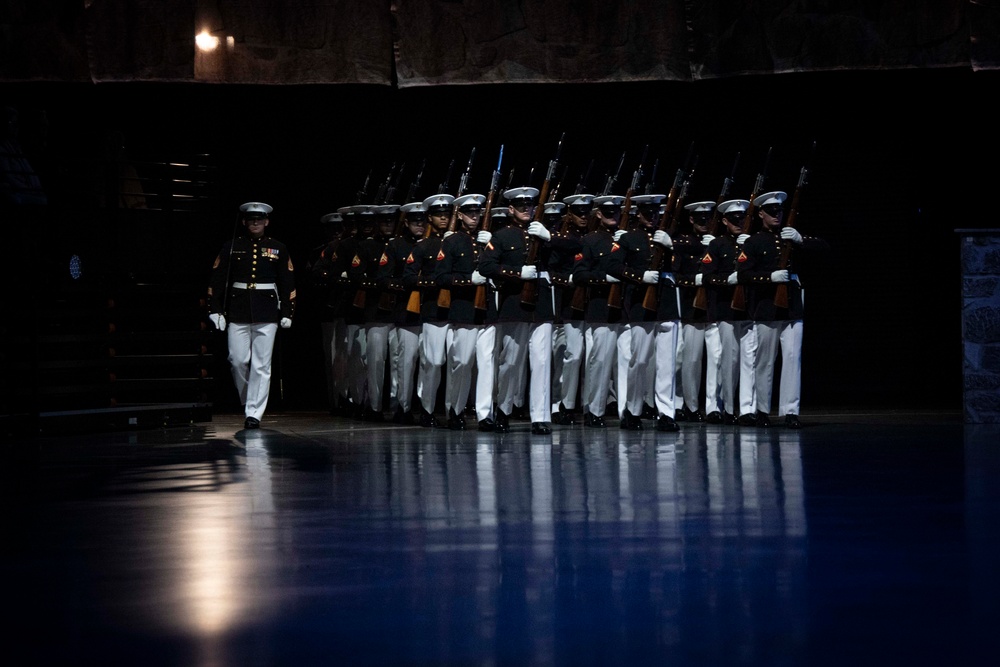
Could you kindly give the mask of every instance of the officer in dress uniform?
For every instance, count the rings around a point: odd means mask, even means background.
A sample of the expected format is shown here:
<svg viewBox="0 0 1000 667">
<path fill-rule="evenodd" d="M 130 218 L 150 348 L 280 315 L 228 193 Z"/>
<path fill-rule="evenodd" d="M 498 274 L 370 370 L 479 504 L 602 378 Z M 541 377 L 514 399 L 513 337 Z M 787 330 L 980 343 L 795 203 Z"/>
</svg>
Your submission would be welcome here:
<svg viewBox="0 0 1000 667">
<path fill-rule="evenodd" d="M 612 237 L 619 224 L 624 197 L 616 195 L 604 195 L 592 200 L 596 208 L 594 224 L 596 228 L 583 237 L 581 251 L 577 256 L 573 272 L 573 284 L 588 288 L 584 317 L 585 361 L 582 401 L 584 412 L 584 425 L 593 428 L 606 428 L 604 416 L 609 395 L 612 367 L 616 362 L 615 349 L 621 314 L 620 310 L 608 308 L 608 296 L 611 284 L 621 280 L 610 273 L 616 264 L 612 254 L 619 252 L 619 247 Z"/>
<path fill-rule="evenodd" d="M 367 391 L 368 403 L 362 418 L 368 421 L 379 422 L 384 420 L 383 410 L 384 406 L 383 395 L 386 382 L 386 362 L 388 354 L 388 338 L 394 325 L 392 311 L 383 307 L 381 286 L 378 279 L 379 266 L 387 244 L 394 234 L 399 210 L 399 205 L 379 205 L 374 208 L 375 228 L 374 234 L 361 242 L 358 249 L 360 260 L 360 287 L 356 296 L 363 300 L 363 318 L 365 329 L 365 367 L 367 371 Z"/>
<path fill-rule="evenodd" d="M 576 408 L 579 391 L 584 347 L 583 311 L 585 304 L 585 288 L 578 288 L 573 282 L 573 272 L 576 256 L 581 252 L 583 239 L 587 232 L 593 207 L 594 196 L 590 194 L 574 194 L 562 200 L 566 206 L 562 221 L 550 240 L 549 270 L 553 287 L 554 320 L 552 381 L 553 423 L 570 426 L 576 422 Z"/>
<path fill-rule="evenodd" d="M 746 240 L 738 257 L 738 282 L 746 286 L 747 312 L 754 322 L 757 348 L 754 373 L 757 406 L 756 425 L 760 427 L 770 426 L 769 414 L 771 405 L 774 371 L 779 343 L 782 363 L 779 391 L 778 416 L 784 418 L 785 426 L 795 429 L 801 428 L 799 413 L 801 390 L 801 361 L 803 326 L 803 291 L 794 264 L 795 253 L 827 250 L 828 245 L 824 239 L 803 235 L 793 227 L 783 226 L 786 192 L 774 191 L 757 196 L 756 213 L 762 224 L 761 229 Z M 782 245 L 787 242 L 794 248 L 785 267 L 781 266 Z M 775 302 L 780 285 L 787 289 L 787 304 L 783 306 Z"/>
<path fill-rule="evenodd" d="M 654 232 L 655 215 L 665 194 L 635 195 L 632 200 L 636 206 L 635 215 L 629 217 L 637 222 L 617 240 L 622 252 L 612 254 L 615 261 L 623 265 L 619 268 L 613 268 L 611 273 L 620 277 L 624 284 L 622 299 L 622 317 L 629 325 L 629 334 L 623 338 L 628 342 L 627 358 L 628 362 L 623 370 L 619 365 L 619 372 L 625 372 L 625 395 L 620 397 L 620 427 L 627 430 L 640 430 L 642 426 L 641 417 L 644 411 L 647 395 L 652 393 L 652 376 L 649 370 L 656 367 L 653 358 L 655 329 L 657 318 L 655 312 L 644 309 L 643 304 L 646 288 L 659 283 L 659 272 L 651 269 L 652 247 L 651 236 Z"/>
<path fill-rule="evenodd" d="M 278 327 L 289 329 L 292 323 L 296 298 L 292 260 L 285 244 L 265 235 L 272 207 L 262 202 L 249 202 L 240 206 L 245 234 L 226 242 L 215 260 L 210 277 L 209 295 L 209 319 L 217 329 L 228 333 L 229 362 L 237 391 L 245 412 L 244 428 L 258 428 L 268 402 L 273 349 Z"/>
<path fill-rule="evenodd" d="M 497 293 L 494 284 L 479 272 L 473 275 L 477 282 L 477 290 L 485 288 L 485 302 L 476 314 L 478 327 L 474 374 L 475 378 L 475 410 L 479 431 L 490 432 L 495 431 L 495 392 L 497 371 L 496 354 Z M 509 216 L 506 206 L 495 206 L 490 213 L 490 230 L 480 229 L 477 234 L 480 261 L 486 247 L 492 239 L 492 232 L 501 229 L 505 226 Z M 484 284 L 480 288 L 478 280 L 483 280 Z"/>
<path fill-rule="evenodd" d="M 498 297 L 497 346 L 498 353 L 496 431 L 505 432 L 509 430 L 509 416 L 513 409 L 520 385 L 526 381 L 523 372 L 526 356 L 531 379 L 528 393 L 531 433 L 539 435 L 551 434 L 552 297 L 547 268 L 525 263 L 532 236 L 540 243 L 549 242 L 551 234 L 541 221 L 531 221 L 540 191 L 531 187 L 517 187 L 504 192 L 510 224 L 494 233 L 480 260 L 480 273 L 495 283 Z M 522 302 L 522 291 L 527 281 L 534 281 L 536 288 L 535 305 Z"/>
<path fill-rule="evenodd" d="M 376 243 L 377 225 L 374 205 L 355 205 L 350 208 L 350 213 L 356 221 L 356 233 L 349 247 L 351 253 L 345 254 L 344 259 L 348 260 L 345 270 L 342 274 L 347 292 L 345 316 L 347 337 L 346 344 L 346 369 L 350 410 L 346 416 L 362 420 L 368 412 L 367 332 L 364 295 L 365 263 L 362 258 L 362 248 Z"/>
<path fill-rule="evenodd" d="M 455 197 L 448 194 L 435 194 L 423 201 L 429 220 L 428 235 L 417 242 L 407 259 L 403 277 L 404 286 L 418 293 L 421 324 L 419 364 L 416 391 L 422 408 L 420 422 L 421 426 L 430 428 L 442 426 L 438 421 L 435 413 L 442 372 L 446 357 L 446 344 L 449 327 L 446 308 L 439 307 L 438 300 L 440 289 L 436 283 L 435 270 L 444 234 L 448 226 Z M 413 313 L 413 307 L 408 305 L 408 309 Z"/>
<path fill-rule="evenodd" d="M 476 321 L 475 297 L 477 286 L 487 282 L 477 269 L 480 251 L 476 238 L 486 197 L 480 194 L 468 194 L 454 200 L 453 205 L 457 222 L 455 232 L 446 236 L 442 242 L 435 269 L 435 281 L 440 288 L 448 290 L 450 297 L 448 312 L 449 329 L 446 340 L 446 364 L 445 403 L 448 429 L 465 431 L 466 425 L 463 414 L 470 395 L 478 332 Z"/>
<path fill-rule="evenodd" d="M 678 358 L 680 370 L 680 392 L 677 419 L 682 421 L 703 422 L 705 417 L 701 410 L 701 398 L 705 342 L 706 312 L 693 307 L 697 289 L 702 283 L 701 261 L 705 250 L 712 237 L 707 234 L 707 227 L 715 205 L 715 201 L 699 201 L 683 206 L 689 214 L 690 228 L 674 236 L 673 274 L 680 291 L 681 314 L 681 337 L 678 350 Z"/>
<path fill-rule="evenodd" d="M 672 432 L 680 431 L 675 419 L 676 409 L 675 405 L 676 393 L 678 340 L 680 333 L 680 312 L 679 293 L 672 270 L 673 250 L 673 241 L 665 226 L 666 204 L 661 204 L 656 212 L 648 212 L 654 216 L 654 224 L 657 228 L 651 237 L 653 254 L 650 267 L 661 272 L 656 287 L 646 287 L 647 293 L 655 295 L 655 304 L 650 305 L 649 309 L 655 309 L 656 326 L 654 335 L 655 375 L 653 382 L 654 403 L 657 411 L 656 425 L 657 431 Z M 647 307 L 645 294 L 643 308 Z"/>
<path fill-rule="evenodd" d="M 318 317 L 320 323 L 328 406 L 332 414 L 336 414 L 338 404 L 336 376 L 334 370 L 336 348 L 335 344 L 338 315 L 328 298 L 331 286 L 330 264 L 327 260 L 328 251 L 332 253 L 344 232 L 342 214 L 334 212 L 323 215 L 320 220 L 326 236 L 325 241 L 310 252 L 306 268 L 311 288 L 310 292 L 319 308 Z M 342 316 L 338 321 L 343 324 Z"/>
<path fill-rule="evenodd" d="M 383 254 L 379 261 L 378 282 L 382 289 L 382 309 L 388 311 L 393 325 L 389 333 L 390 409 L 393 413 L 392 422 L 403 425 L 410 425 L 414 421 L 412 411 L 414 393 L 414 382 L 419 354 L 420 314 L 406 309 L 410 290 L 403 284 L 403 275 L 407 260 L 417 242 L 425 236 L 427 217 L 423 201 L 407 203 L 400 207 L 401 221 L 398 226 L 400 230 L 387 244 Z"/>
<path fill-rule="evenodd" d="M 744 312 L 732 308 L 733 293 L 737 282 L 736 260 L 739 247 L 749 237 L 742 234 L 742 224 L 750 203 L 747 199 L 732 199 L 718 204 L 718 212 L 721 216 L 721 228 L 718 235 L 711 241 L 702 260 L 703 285 L 706 291 L 706 310 L 708 323 L 705 335 L 706 341 L 707 367 L 714 369 L 717 382 L 713 385 L 706 382 L 706 423 L 736 424 L 741 407 L 739 387 L 745 384 L 751 393 L 745 398 L 749 407 L 743 409 L 752 415 L 754 411 L 752 393 L 752 362 L 747 371 L 750 375 L 746 384 L 741 381 L 740 341 L 750 334 L 752 327 Z M 711 377 L 713 373 L 706 373 L 706 378 Z"/>
</svg>

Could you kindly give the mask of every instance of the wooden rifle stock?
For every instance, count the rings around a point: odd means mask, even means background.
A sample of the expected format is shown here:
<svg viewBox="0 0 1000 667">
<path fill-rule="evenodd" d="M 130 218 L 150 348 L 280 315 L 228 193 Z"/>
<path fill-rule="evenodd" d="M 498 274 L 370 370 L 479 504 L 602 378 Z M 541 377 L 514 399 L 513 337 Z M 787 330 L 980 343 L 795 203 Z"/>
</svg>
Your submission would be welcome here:
<svg viewBox="0 0 1000 667">
<path fill-rule="evenodd" d="M 719 207 L 727 198 L 735 178 L 736 171 L 740 156 L 738 152 L 733 167 L 732 175 L 724 180 L 722 189 L 717 199 L 711 220 L 707 229 L 707 233 L 713 236 L 717 234 L 722 217 Z M 707 291 L 705 286 L 702 285 L 697 288 L 693 303 L 693 308 L 701 310 L 707 310 Z"/>
<path fill-rule="evenodd" d="M 545 179 L 540 190 L 538 202 L 532 222 L 541 221 L 543 217 L 544 204 L 548 199 L 549 189 L 557 167 L 565 134 L 564 131 L 557 146 L 555 158 L 549 163 Z M 521 303 L 528 307 L 534 307 L 537 302 L 537 279 L 525 281 L 521 293 Z M 529 236 L 528 247 L 525 260 L 523 265 L 536 265 L 537 257 L 540 241 L 536 238 Z"/>
<path fill-rule="evenodd" d="M 679 217 L 678 211 L 682 210 L 682 205 L 690 176 L 685 177 L 684 166 L 678 171 L 668 196 L 658 229 L 667 232 L 671 237 L 675 233 Z M 659 284 L 647 286 L 642 305 L 645 310 L 653 312 L 658 311 L 658 296 Z M 650 270 L 661 272 L 666 248 L 658 244 L 654 244 L 650 264 Z"/>
<path fill-rule="evenodd" d="M 753 190 L 749 198 L 749 204 L 744 219 L 742 227 L 742 234 L 749 234 L 752 228 L 753 220 L 756 215 L 756 209 L 755 202 L 757 195 L 759 195 L 763 187 L 773 147 L 768 150 L 763 169 L 758 175 Z M 746 311 L 746 303 L 745 290 L 743 286 L 739 284 L 735 286 L 731 303 L 731 309 L 737 311 Z"/>
<path fill-rule="evenodd" d="M 774 298 L 774 306 L 782 308 L 788 308 L 788 288 L 787 283 L 779 283 L 776 287 Z M 799 202 L 801 186 L 796 189 L 793 197 L 788 218 L 785 223 L 785 227 L 794 227 L 797 210 Z M 779 269 L 787 269 L 789 262 L 793 244 L 788 240 L 784 240 L 782 243 L 781 253 L 779 259 Z"/>
<path fill-rule="evenodd" d="M 611 309 L 620 310 L 622 306 L 622 282 L 610 283 L 607 299 L 607 304 Z M 623 205 L 621 220 L 622 229 L 628 232 L 629 218 L 629 212 L 631 205 L 631 200 L 634 192 L 634 188 L 630 188 L 626 195 Z"/>
<path fill-rule="evenodd" d="M 444 288 L 440 288 L 438 294 L 437 305 L 442 308 L 450 308 L 451 302 L 451 294 L 450 289 Z M 457 219 L 458 207 L 453 205 L 453 208 L 450 220 L 446 230 L 446 234 L 450 232 L 454 233 Z"/>
<path fill-rule="evenodd" d="M 483 220 L 481 224 L 481 229 L 485 231 L 490 231 L 491 225 L 491 213 L 495 197 L 496 189 L 494 188 L 489 191 L 483 215 Z M 485 284 L 477 286 L 474 299 L 474 306 L 476 310 L 485 311 L 487 307 L 487 289 Z"/>
</svg>

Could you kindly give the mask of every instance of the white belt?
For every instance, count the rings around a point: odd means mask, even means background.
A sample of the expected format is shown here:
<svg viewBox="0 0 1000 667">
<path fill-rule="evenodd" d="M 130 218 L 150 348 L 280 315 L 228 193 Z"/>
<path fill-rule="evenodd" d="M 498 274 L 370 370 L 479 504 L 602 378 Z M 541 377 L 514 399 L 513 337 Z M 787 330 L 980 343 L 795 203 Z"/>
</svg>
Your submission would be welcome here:
<svg viewBox="0 0 1000 667">
<path fill-rule="evenodd" d="M 233 287 L 237 289 L 247 289 L 251 290 L 258 289 L 265 289 L 276 290 L 276 283 L 256 283 L 234 282 Z"/>
</svg>

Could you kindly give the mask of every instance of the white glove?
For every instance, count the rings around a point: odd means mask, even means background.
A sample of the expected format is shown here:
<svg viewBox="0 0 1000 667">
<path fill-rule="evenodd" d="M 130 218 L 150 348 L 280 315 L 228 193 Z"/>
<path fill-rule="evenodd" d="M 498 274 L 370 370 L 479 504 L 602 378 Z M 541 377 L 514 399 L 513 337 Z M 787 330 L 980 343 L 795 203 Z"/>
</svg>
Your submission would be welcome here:
<svg viewBox="0 0 1000 667">
<path fill-rule="evenodd" d="M 281 328 L 286 329 L 290 328 L 292 325 L 292 321 L 289 317 L 284 317 L 280 319 L 279 324 Z"/>
<path fill-rule="evenodd" d="M 477 234 L 477 242 L 482 245 L 487 245 L 490 241 L 492 237 L 491 231 L 484 230 L 480 230 Z"/>
<path fill-rule="evenodd" d="M 750 234 L 740 234 L 739 236 L 738 234 L 736 241 L 737 245 L 742 245 L 750 238 Z"/>
<path fill-rule="evenodd" d="M 648 270 L 643 273 L 642 282 L 646 284 L 657 284 L 659 280 L 659 273 L 656 271 L 652 271 Z"/>
<path fill-rule="evenodd" d="M 802 244 L 802 235 L 794 227 L 783 227 L 780 231 L 780 235 L 782 239 L 790 241 L 795 244 Z"/>
<path fill-rule="evenodd" d="M 531 280 L 535 280 L 538 276 L 537 267 L 534 265 L 523 265 L 521 271 L 521 279 L 526 281 Z"/>
<path fill-rule="evenodd" d="M 471 276 L 471 280 L 472 284 L 477 285 L 482 285 L 486 283 L 486 277 L 481 274 L 478 270 L 474 270 Z"/>
<path fill-rule="evenodd" d="M 671 248 L 673 244 L 670 235 L 664 230 L 657 230 L 652 237 L 652 241 L 666 248 Z"/>
<path fill-rule="evenodd" d="M 348 274 L 347 271 L 343 271 L 340 276 L 342 279 L 346 279 L 348 278 Z"/>
<path fill-rule="evenodd" d="M 619 279 L 609 274 L 606 274 L 606 282 L 609 283 L 619 283 L 620 281 Z"/>
<path fill-rule="evenodd" d="M 789 274 L 788 270 L 777 270 L 771 273 L 771 283 L 785 283 L 789 281 Z"/>
<path fill-rule="evenodd" d="M 715 236 L 710 234 L 704 234 L 701 239 L 701 245 L 708 246 L 711 242 L 711 241 L 715 239 Z"/>
<path fill-rule="evenodd" d="M 699 273 L 695 275 L 695 277 L 694 282 L 696 286 L 701 286 L 703 283 L 703 273 Z"/>
<path fill-rule="evenodd" d="M 224 331 L 226 327 L 226 320 L 223 314 L 219 313 L 210 313 L 208 317 L 217 330 Z"/>
<path fill-rule="evenodd" d="M 573 285 L 574 281 L 573 280 L 573 275 L 571 274 L 570 273 L 567 280 L 567 284 L 569 285 Z"/>
<path fill-rule="evenodd" d="M 730 285 L 736 285 L 738 282 L 738 275 L 736 271 L 733 271 L 727 278 L 727 283 Z"/>
<path fill-rule="evenodd" d="M 454 231 L 446 231 L 443 236 L 443 238 L 447 238 L 451 235 L 455 233 Z"/>
<path fill-rule="evenodd" d="M 528 234 L 536 237 L 547 243 L 551 238 L 551 234 L 540 221 L 534 221 L 529 224 L 527 230 Z"/>
<path fill-rule="evenodd" d="M 615 242 L 619 242 L 621 238 L 626 232 L 627 231 L 623 229 L 619 229 L 614 233 L 613 237 Z"/>
</svg>

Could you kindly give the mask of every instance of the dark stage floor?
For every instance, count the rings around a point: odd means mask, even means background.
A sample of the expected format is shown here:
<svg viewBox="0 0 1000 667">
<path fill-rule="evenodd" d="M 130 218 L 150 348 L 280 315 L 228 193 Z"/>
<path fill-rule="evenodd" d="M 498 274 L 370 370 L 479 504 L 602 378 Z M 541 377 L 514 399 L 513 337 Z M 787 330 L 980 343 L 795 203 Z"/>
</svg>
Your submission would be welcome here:
<svg viewBox="0 0 1000 667">
<path fill-rule="evenodd" d="M 1000 621 L 1000 426 L 965 426 L 957 414 L 804 414 L 802 431 L 685 424 L 677 434 L 559 427 L 551 436 L 531 436 L 527 422 L 515 422 L 507 435 L 362 424 L 317 413 L 268 413 L 260 431 L 241 431 L 242 417 L 224 414 L 191 426 L 4 443 L 7 508 L 2 563 L 6 578 L 5 665 L 851 665 L 996 665 L 996 627 Z"/>
</svg>

